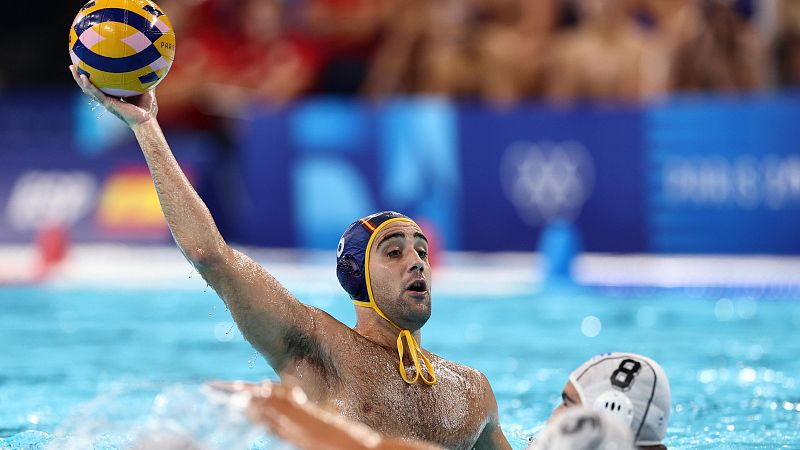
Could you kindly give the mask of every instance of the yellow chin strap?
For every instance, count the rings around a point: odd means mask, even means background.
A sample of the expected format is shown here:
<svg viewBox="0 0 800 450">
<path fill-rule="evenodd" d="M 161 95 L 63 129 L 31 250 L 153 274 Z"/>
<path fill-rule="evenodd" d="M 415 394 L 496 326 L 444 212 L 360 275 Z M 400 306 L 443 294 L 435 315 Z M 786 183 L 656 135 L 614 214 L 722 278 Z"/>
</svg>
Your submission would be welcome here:
<svg viewBox="0 0 800 450">
<path fill-rule="evenodd" d="M 415 384 L 418 379 L 422 378 L 423 382 L 428 385 L 434 385 L 437 381 L 433 366 L 430 361 L 421 350 L 418 344 L 409 330 L 403 329 L 388 318 L 375 303 L 371 286 L 369 266 L 370 252 L 374 239 L 382 228 L 393 222 L 400 221 L 414 222 L 409 219 L 400 217 L 390 219 L 382 223 L 373 230 L 366 247 L 364 268 L 366 284 L 369 300 L 366 302 L 359 300 L 353 300 L 355 306 L 371 308 L 381 317 L 391 324 L 400 331 L 397 340 L 397 346 L 399 358 L 399 369 L 402 379 L 409 384 Z M 406 350 L 406 345 L 415 367 L 415 374 L 413 378 L 409 378 L 403 363 L 403 357 Z M 420 362 L 421 358 L 431 378 L 427 378 L 423 371 Z"/>
</svg>

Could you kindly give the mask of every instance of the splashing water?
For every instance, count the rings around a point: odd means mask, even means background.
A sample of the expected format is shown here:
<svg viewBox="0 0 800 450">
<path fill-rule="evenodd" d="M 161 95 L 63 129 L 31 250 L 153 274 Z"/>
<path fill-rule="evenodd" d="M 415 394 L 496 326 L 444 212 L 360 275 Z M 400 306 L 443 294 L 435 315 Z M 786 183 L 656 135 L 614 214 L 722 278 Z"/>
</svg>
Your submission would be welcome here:
<svg viewBox="0 0 800 450">
<path fill-rule="evenodd" d="M 0 438 L 0 449 L 5 450 L 16 450 L 20 449 L 31 450 L 44 450 L 49 440 L 53 437 L 51 434 L 44 432 L 32 430 L 28 430 L 12 436 L 6 439 Z"/>
<path fill-rule="evenodd" d="M 159 391 L 147 386 L 127 386 L 119 385 L 76 408 L 56 430 L 53 435 L 37 432 L 30 432 L 17 434 L 13 443 L 0 441 L 0 448 L 40 448 L 46 450 L 75 450 L 91 448 L 97 450 L 193 448 L 208 450 L 243 449 L 290 448 L 265 434 L 262 428 L 249 422 L 245 413 L 250 398 L 246 393 L 230 394 L 215 390 L 203 385 L 173 385 Z"/>
</svg>

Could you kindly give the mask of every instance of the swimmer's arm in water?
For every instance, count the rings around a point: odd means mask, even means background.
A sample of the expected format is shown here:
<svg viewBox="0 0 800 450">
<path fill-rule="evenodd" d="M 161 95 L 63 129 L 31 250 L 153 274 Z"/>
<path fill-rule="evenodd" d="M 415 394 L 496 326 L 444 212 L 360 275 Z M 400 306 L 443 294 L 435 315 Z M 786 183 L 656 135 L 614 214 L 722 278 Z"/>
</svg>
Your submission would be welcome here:
<svg viewBox="0 0 800 450">
<path fill-rule="evenodd" d="M 442 450 L 441 447 L 421 441 L 390 438 L 381 435 L 366 425 L 346 419 L 342 416 L 323 410 L 309 403 L 302 391 L 297 388 L 290 388 L 281 384 L 265 383 L 250 391 L 252 396 L 247 413 L 254 422 L 262 424 L 279 437 L 301 450 Z"/>
<path fill-rule="evenodd" d="M 223 299 L 243 333 L 250 343 L 265 356 L 277 373 L 292 359 L 292 342 L 302 339 L 309 342 L 315 326 L 313 310 L 297 301 L 284 287 L 253 260 L 228 246 L 219 232 L 209 211 L 184 174 L 174 157 L 156 119 L 158 109 L 155 95 L 152 91 L 123 101 L 104 95 L 84 75 L 78 76 L 75 66 L 69 66 L 74 78 L 84 92 L 126 123 L 133 131 L 142 149 L 151 173 L 164 214 L 176 243 L 185 256 Z"/>
<path fill-rule="evenodd" d="M 499 421 L 499 416 L 497 403 L 489 382 L 487 378 L 481 374 L 480 378 L 485 393 L 484 398 L 484 409 L 488 415 L 488 420 L 481 434 L 473 447 L 473 450 L 481 450 L 485 449 L 490 450 L 498 449 L 503 450 L 511 450 L 511 447 L 503 433 Z"/>
</svg>

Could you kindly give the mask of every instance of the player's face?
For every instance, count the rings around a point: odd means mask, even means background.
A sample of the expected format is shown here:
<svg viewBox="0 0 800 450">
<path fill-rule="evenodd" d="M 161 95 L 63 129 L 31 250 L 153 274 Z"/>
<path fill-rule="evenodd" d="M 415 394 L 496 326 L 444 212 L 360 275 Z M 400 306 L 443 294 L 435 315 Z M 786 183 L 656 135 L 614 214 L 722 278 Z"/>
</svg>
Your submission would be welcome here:
<svg viewBox="0 0 800 450">
<path fill-rule="evenodd" d="M 426 238 L 415 224 L 404 221 L 396 221 L 381 229 L 373 241 L 369 261 L 370 280 L 375 301 L 379 308 L 393 321 L 399 326 L 413 331 L 422 327 L 431 315 L 431 270 L 427 255 L 428 245 Z"/>
<path fill-rule="evenodd" d="M 568 381 L 565 386 L 562 392 L 562 402 L 554 410 L 548 420 L 548 424 L 556 417 L 568 409 L 573 407 L 583 405 L 577 391 L 571 381 Z"/>
</svg>

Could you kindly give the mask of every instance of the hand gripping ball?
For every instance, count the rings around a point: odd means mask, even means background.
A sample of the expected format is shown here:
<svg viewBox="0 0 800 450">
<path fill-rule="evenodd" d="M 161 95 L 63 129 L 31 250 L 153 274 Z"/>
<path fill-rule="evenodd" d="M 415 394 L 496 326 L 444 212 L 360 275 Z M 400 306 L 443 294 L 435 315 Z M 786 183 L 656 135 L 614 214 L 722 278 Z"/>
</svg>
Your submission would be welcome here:
<svg viewBox="0 0 800 450">
<path fill-rule="evenodd" d="M 127 97 L 141 94 L 154 88 L 166 75 L 174 59 L 175 51 L 175 35 L 169 19 L 156 4 L 148 0 L 91 0 L 82 7 L 75 18 L 69 31 L 69 48 L 70 58 L 80 74 L 86 75 L 93 84 L 106 94 L 117 97 Z"/>
</svg>

